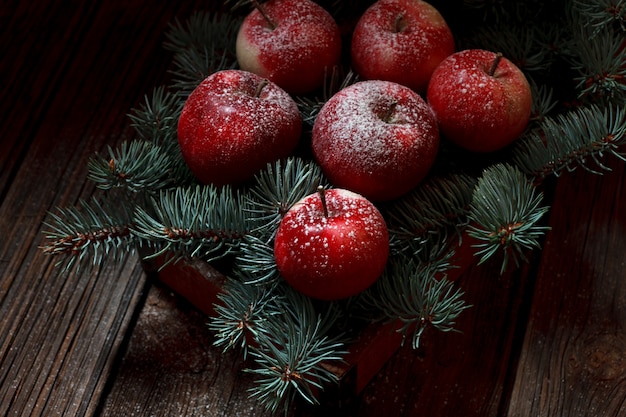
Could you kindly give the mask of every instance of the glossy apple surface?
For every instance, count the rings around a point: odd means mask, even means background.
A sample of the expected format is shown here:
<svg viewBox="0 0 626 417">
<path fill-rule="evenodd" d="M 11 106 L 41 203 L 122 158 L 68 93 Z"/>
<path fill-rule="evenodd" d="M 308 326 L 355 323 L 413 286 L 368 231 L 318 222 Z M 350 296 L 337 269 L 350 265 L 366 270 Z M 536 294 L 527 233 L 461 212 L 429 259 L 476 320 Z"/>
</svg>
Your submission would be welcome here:
<svg viewBox="0 0 626 417">
<path fill-rule="evenodd" d="M 427 100 L 437 117 L 442 134 L 463 148 L 477 152 L 490 152 L 506 147 L 524 132 L 530 117 L 532 105 L 532 96 L 530 86 L 522 71 L 506 58 L 500 59 L 494 72 L 490 73 L 497 56 L 494 52 L 476 49 L 456 52 L 442 62 L 433 73 L 427 92 Z"/>
<path fill-rule="evenodd" d="M 298 291 L 310 297 L 325 300 L 334 300 L 353 296 L 366 289 L 376 281 L 384 270 L 389 255 L 389 241 L 387 227 L 382 215 L 372 203 L 363 197 L 350 191 L 341 189 L 331 189 L 323 192 L 326 210 L 320 193 L 311 194 L 293 206 L 282 219 L 275 238 L 274 252 L 277 268 L 286 281 Z"/>
<path fill-rule="evenodd" d="M 339 63 L 341 52 L 341 36 L 338 26 L 330 14 L 319 5 L 309 0 L 272 0 L 261 4 L 265 14 L 271 20 L 271 24 L 257 8 L 245 18 L 238 32 L 236 43 L 236 54 L 241 69 L 253 72 L 272 81 L 290 93 L 297 94 L 311 92 L 322 85 L 326 74 Z"/>
<path fill-rule="evenodd" d="M 296 104 L 289 94 L 274 84 L 254 74 L 238 70 L 226 70 L 209 75 L 190 95 L 183 108 L 178 124 L 178 140 L 183 157 L 192 172 L 201 182 L 218 185 L 235 184 L 246 181 L 269 163 L 289 155 L 297 145 L 301 134 L 302 124 L 300 113 Z"/>
<path fill-rule="evenodd" d="M 425 93 L 431 74 L 440 62 L 455 51 L 454 39 L 451 31 L 441 14 L 431 4 L 418 0 L 379 0 L 367 9 L 358 21 L 353 34 L 351 52 L 352 65 L 362 79 L 371 80 L 377 79 L 396 82 L 409 87 L 420 93 Z"/>
<path fill-rule="evenodd" d="M 413 188 L 425 177 L 435 160 L 439 143 L 439 132 L 433 112 L 419 95 L 407 87 L 392 82 L 372 80 L 359 82 L 341 90 L 328 100 L 320 111 L 315 121 L 312 133 L 312 147 L 315 158 L 330 181 L 337 187 L 349 189 L 373 201 L 385 201 L 399 197 Z"/>
</svg>

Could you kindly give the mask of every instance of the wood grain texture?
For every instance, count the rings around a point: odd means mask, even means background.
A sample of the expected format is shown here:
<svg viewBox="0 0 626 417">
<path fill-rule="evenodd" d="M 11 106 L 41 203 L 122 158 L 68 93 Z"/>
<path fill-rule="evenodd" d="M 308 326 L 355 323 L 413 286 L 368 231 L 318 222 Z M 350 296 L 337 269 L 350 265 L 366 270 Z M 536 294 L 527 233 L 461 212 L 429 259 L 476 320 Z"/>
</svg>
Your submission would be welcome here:
<svg viewBox="0 0 626 417">
<path fill-rule="evenodd" d="M 508 415 L 557 416 L 626 416 L 626 285 L 626 216 L 626 188 L 624 163 L 610 161 L 614 171 L 604 176 L 595 176 L 581 170 L 562 179 L 558 184 L 551 216 L 552 231 L 548 234 L 542 257 L 527 330 Z"/>
<path fill-rule="evenodd" d="M 3 58 L 0 103 L 4 122 L 1 126 L 0 231 L 0 416 L 91 415 L 96 408 L 120 347 L 141 300 L 146 276 L 134 257 L 89 273 L 80 272 L 62 276 L 40 249 L 47 212 L 58 206 L 76 205 L 79 198 L 87 198 L 95 192 L 93 185 L 85 181 L 87 160 L 95 152 L 120 142 L 131 134 L 126 114 L 150 89 L 163 80 L 169 61 L 160 44 L 162 38 L 153 34 L 163 32 L 177 11 L 174 7 L 164 8 L 151 2 L 18 2 L 14 5 L 3 4 L 0 15 L 6 24 L 2 29 Z M 150 25 L 143 24 L 146 12 L 150 15 Z"/>
</svg>

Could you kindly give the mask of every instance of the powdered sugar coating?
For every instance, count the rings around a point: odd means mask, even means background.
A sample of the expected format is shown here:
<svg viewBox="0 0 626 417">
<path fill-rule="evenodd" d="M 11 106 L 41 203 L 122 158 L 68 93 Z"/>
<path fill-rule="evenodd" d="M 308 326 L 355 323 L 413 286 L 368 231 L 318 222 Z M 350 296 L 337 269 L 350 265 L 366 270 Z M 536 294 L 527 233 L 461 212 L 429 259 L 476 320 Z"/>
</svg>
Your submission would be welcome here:
<svg viewBox="0 0 626 417">
<path fill-rule="evenodd" d="M 301 117 L 297 106 L 291 96 L 274 84 L 254 74 L 238 70 L 225 70 L 210 75 L 189 96 L 181 113 L 178 126 L 178 139 L 184 159 L 192 171 L 201 182 L 219 185 L 239 183 L 248 179 L 270 162 L 288 156 L 298 143 L 301 132 Z"/>
<path fill-rule="evenodd" d="M 387 227 L 382 216 L 373 204 L 358 194 L 343 189 L 332 189 L 324 192 L 328 213 L 326 218 L 319 194 L 312 194 L 293 206 L 283 219 L 276 235 L 274 253 L 278 268 L 283 276 L 294 288 L 311 297 L 322 299 L 338 299 L 354 295 L 368 287 L 381 275 L 388 257 L 389 247 Z"/>
<path fill-rule="evenodd" d="M 264 11 L 277 27 L 272 28 L 260 12 L 256 9 L 246 17 L 239 31 L 236 44 L 237 56 L 240 68 L 253 72 L 269 79 L 291 93 L 306 93 L 322 85 L 326 70 L 339 63 L 341 52 L 341 36 L 338 26 L 330 14 L 319 5 L 309 0 L 271 0 L 262 4 Z"/>
<path fill-rule="evenodd" d="M 408 88 L 391 82 L 373 80 L 359 82 L 340 91 L 329 100 L 320 111 L 313 127 L 312 144 L 314 155 L 324 172 L 335 186 L 352 190 L 374 201 L 381 201 L 396 198 L 414 188 L 425 176 L 435 160 L 439 142 L 437 123 L 431 110 L 420 96 Z"/>
<path fill-rule="evenodd" d="M 376 79 L 396 82 L 409 87 L 420 93 L 425 92 L 431 74 L 440 62 L 455 51 L 455 45 L 452 33 L 441 14 L 431 5 L 423 1 L 407 0 L 379 0 L 367 9 L 359 20 L 352 37 L 351 58 L 353 66 L 362 79 Z"/>
<path fill-rule="evenodd" d="M 474 151 L 486 152 L 499 149 L 509 144 L 523 132 L 529 120 L 532 104 L 532 100 L 530 87 L 523 73 L 505 57 L 501 59 L 494 74 L 488 74 L 496 56 L 494 52 L 474 49 L 457 52 L 443 61 L 433 74 L 427 93 L 427 100 L 437 117 L 442 133 L 447 137 L 461 146 Z"/>
</svg>

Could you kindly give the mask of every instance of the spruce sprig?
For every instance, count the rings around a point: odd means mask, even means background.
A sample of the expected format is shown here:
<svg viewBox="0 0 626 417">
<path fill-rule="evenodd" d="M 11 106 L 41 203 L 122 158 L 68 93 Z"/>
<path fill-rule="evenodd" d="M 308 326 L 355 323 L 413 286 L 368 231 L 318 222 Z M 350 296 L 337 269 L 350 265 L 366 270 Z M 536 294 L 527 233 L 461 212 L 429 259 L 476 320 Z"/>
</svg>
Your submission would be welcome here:
<svg viewBox="0 0 626 417">
<path fill-rule="evenodd" d="M 450 229 L 461 227 L 465 224 L 476 180 L 472 177 L 464 174 L 450 174 L 452 175 L 431 178 L 403 197 L 396 201 L 391 205 L 384 207 L 384 213 L 388 221 L 389 232 L 392 238 L 392 249 L 402 252 L 416 254 L 420 252 L 423 246 L 424 242 L 445 232 Z"/>
<path fill-rule="evenodd" d="M 220 302 L 215 305 L 216 315 L 209 318 L 209 329 L 215 333 L 214 345 L 221 347 L 226 351 L 235 348 L 240 349 L 244 358 L 247 358 L 250 344 L 259 338 L 259 332 L 267 331 L 268 328 L 266 324 L 268 317 L 273 314 L 278 314 L 277 309 L 270 306 L 274 301 L 273 286 L 250 285 L 235 279 L 227 279 L 224 289 L 218 296 Z"/>
<path fill-rule="evenodd" d="M 57 213 L 50 213 L 51 220 L 44 223 L 48 229 L 45 233 L 46 241 L 41 250 L 46 254 L 59 256 L 58 267 L 67 272 L 75 266 L 81 267 L 88 260 L 87 265 L 95 266 L 100 264 L 106 259 L 118 260 L 123 255 L 129 252 L 133 252 L 138 239 L 133 232 L 133 215 L 123 206 L 119 206 L 109 202 L 102 202 L 94 198 L 89 202 L 82 200 L 77 207 L 59 208 Z"/>
<path fill-rule="evenodd" d="M 268 239 L 273 239 L 273 234 L 285 213 L 297 202 L 304 197 L 317 191 L 317 186 L 324 185 L 325 180 L 320 167 L 315 162 L 292 157 L 269 164 L 255 176 L 255 182 L 246 195 L 246 212 L 254 226 L 253 232 Z"/>
<path fill-rule="evenodd" d="M 177 143 L 177 127 L 178 119 L 184 103 L 179 97 L 162 86 L 154 88 L 150 96 L 146 95 L 143 102 L 136 107 L 132 109 L 128 116 L 131 122 L 131 125 L 135 130 L 140 138 L 154 143 L 163 147 L 169 151 L 175 150 Z"/>
<path fill-rule="evenodd" d="M 172 185 L 176 183 L 175 173 L 178 165 L 170 152 L 155 144 L 142 140 L 134 140 L 130 142 L 123 142 L 116 150 L 109 146 L 108 151 L 108 158 L 95 153 L 88 162 L 88 178 L 96 183 L 99 188 L 106 190 L 121 188 L 133 192 L 139 192 L 144 191 L 153 192 Z"/>
<path fill-rule="evenodd" d="M 209 75 L 219 70 L 236 68 L 237 64 L 235 45 L 236 34 L 241 22 L 240 18 L 232 14 L 226 14 L 206 12 L 196 12 L 183 24 L 177 20 L 171 24 L 164 43 L 165 49 L 173 52 L 173 87 L 181 97 L 187 97 L 196 86 Z"/>
<path fill-rule="evenodd" d="M 190 187 L 182 187 L 161 191 L 158 196 L 152 198 L 149 207 L 137 207 L 134 228 L 136 234 L 150 243 L 155 250 L 151 257 L 167 254 L 171 254 L 170 262 L 187 257 L 196 257 L 209 261 L 225 256 L 236 251 L 242 238 L 248 230 L 241 194 L 228 186 L 218 187 L 211 185 L 197 185 Z"/>
<path fill-rule="evenodd" d="M 563 171 L 571 171 L 580 166 L 589 171 L 597 174 L 609 170 L 602 160 L 606 154 L 625 159 L 620 147 L 626 142 L 626 110 L 622 107 L 601 107 L 594 105 L 577 108 L 566 113 L 544 119 L 536 129 L 531 130 L 516 142 L 512 160 L 523 172 L 534 177 L 538 183 L 548 176 L 553 174 L 558 176 Z"/>
<path fill-rule="evenodd" d="M 399 256 L 392 261 L 383 275 L 377 282 L 373 289 L 364 293 L 362 303 L 371 305 L 383 314 L 387 322 L 395 322 L 398 326 L 397 330 L 403 334 L 404 340 L 410 338 L 412 347 L 417 350 L 425 330 L 431 326 L 443 332 L 455 331 L 455 323 L 460 314 L 469 307 L 463 300 L 464 293 L 455 284 L 444 277 L 437 276 L 441 271 L 446 269 L 447 257 L 440 258 L 439 262 L 421 263 L 414 258 Z"/>
<path fill-rule="evenodd" d="M 585 0 L 573 0 L 573 6 L 581 16 L 585 16 L 587 24 L 593 27 L 598 31 L 604 30 L 607 28 L 613 28 L 616 24 L 624 32 L 626 32 L 626 3 L 622 0 L 597 0 L 593 1 Z"/>
<path fill-rule="evenodd" d="M 324 363 L 341 360 L 345 352 L 343 336 L 328 333 L 335 319 L 332 308 L 324 314 L 317 312 L 310 298 L 301 295 L 289 287 L 283 286 L 283 295 L 276 299 L 275 307 L 280 314 L 268 314 L 265 331 L 258 333 L 258 345 L 249 350 L 256 366 L 245 370 L 257 376 L 257 385 L 250 390 L 250 394 L 258 399 L 270 410 L 274 412 L 281 408 L 286 412 L 296 398 L 301 398 L 312 404 L 320 403 L 313 390 L 323 389 L 325 385 L 336 381 L 335 375 L 325 367 Z"/>
<path fill-rule="evenodd" d="M 469 215 L 470 223 L 468 227 L 468 234 L 482 242 L 475 245 L 479 250 L 476 255 L 481 257 L 478 264 L 483 263 L 497 253 L 502 253 L 503 257 L 501 268 L 501 274 L 505 271 L 511 259 L 518 265 L 525 257 L 526 250 L 539 248 L 541 239 L 548 227 L 542 226 L 540 221 L 549 208 L 541 205 L 543 196 L 518 168 L 505 164 L 500 163 L 486 169 L 476 185 Z"/>
</svg>

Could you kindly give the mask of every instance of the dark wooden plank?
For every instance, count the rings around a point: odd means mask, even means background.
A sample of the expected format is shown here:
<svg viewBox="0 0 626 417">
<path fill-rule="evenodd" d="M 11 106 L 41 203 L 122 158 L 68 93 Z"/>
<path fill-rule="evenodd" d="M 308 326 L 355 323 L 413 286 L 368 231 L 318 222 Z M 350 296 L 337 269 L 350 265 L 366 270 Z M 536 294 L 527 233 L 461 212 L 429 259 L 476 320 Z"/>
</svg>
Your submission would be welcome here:
<svg viewBox="0 0 626 417">
<path fill-rule="evenodd" d="M 85 181 L 87 160 L 91 155 L 132 136 L 126 114 L 143 96 L 164 79 L 171 58 L 161 49 L 162 33 L 182 7 L 138 0 L 132 2 L 20 2 L 11 12 L 10 25 L 2 30 L 2 45 L 10 45 L 11 61 L 18 68 L 5 66 L 7 61 L 3 60 L 2 74 L 10 75 L 11 83 L 3 83 L 1 93 L 3 118 L 8 122 L 2 124 L 2 164 L 2 199 L 0 203 L 0 393 L 0 415 L 89 415 L 95 410 L 133 316 L 141 303 L 146 276 L 135 257 L 90 273 L 80 272 L 61 277 L 52 260 L 41 253 L 43 223 L 48 211 L 57 206 L 76 205 L 79 198 L 87 198 L 94 193 L 94 185 Z M 29 40 L 21 51 L 20 39 Z"/>
<path fill-rule="evenodd" d="M 247 390 L 253 383 L 250 375 L 242 372 L 244 365 L 240 356 L 235 351 L 222 354 L 221 350 L 212 346 L 212 336 L 208 329 L 206 316 L 166 287 L 158 283 L 155 277 L 155 285 L 151 287 L 145 306 L 142 310 L 133 331 L 128 348 L 120 364 L 112 386 L 97 416 L 143 415 L 148 416 L 259 416 L 268 415 L 261 404 L 248 398 Z"/>
<path fill-rule="evenodd" d="M 508 416 L 626 416 L 626 285 L 626 267 L 624 255 L 626 251 L 626 171 L 623 163 L 614 160 L 610 163 L 614 171 L 604 176 L 596 176 L 581 170 L 567 176 L 558 183 L 551 218 L 552 231 L 548 235 L 538 276 L 528 328 L 513 391 Z"/>
</svg>

